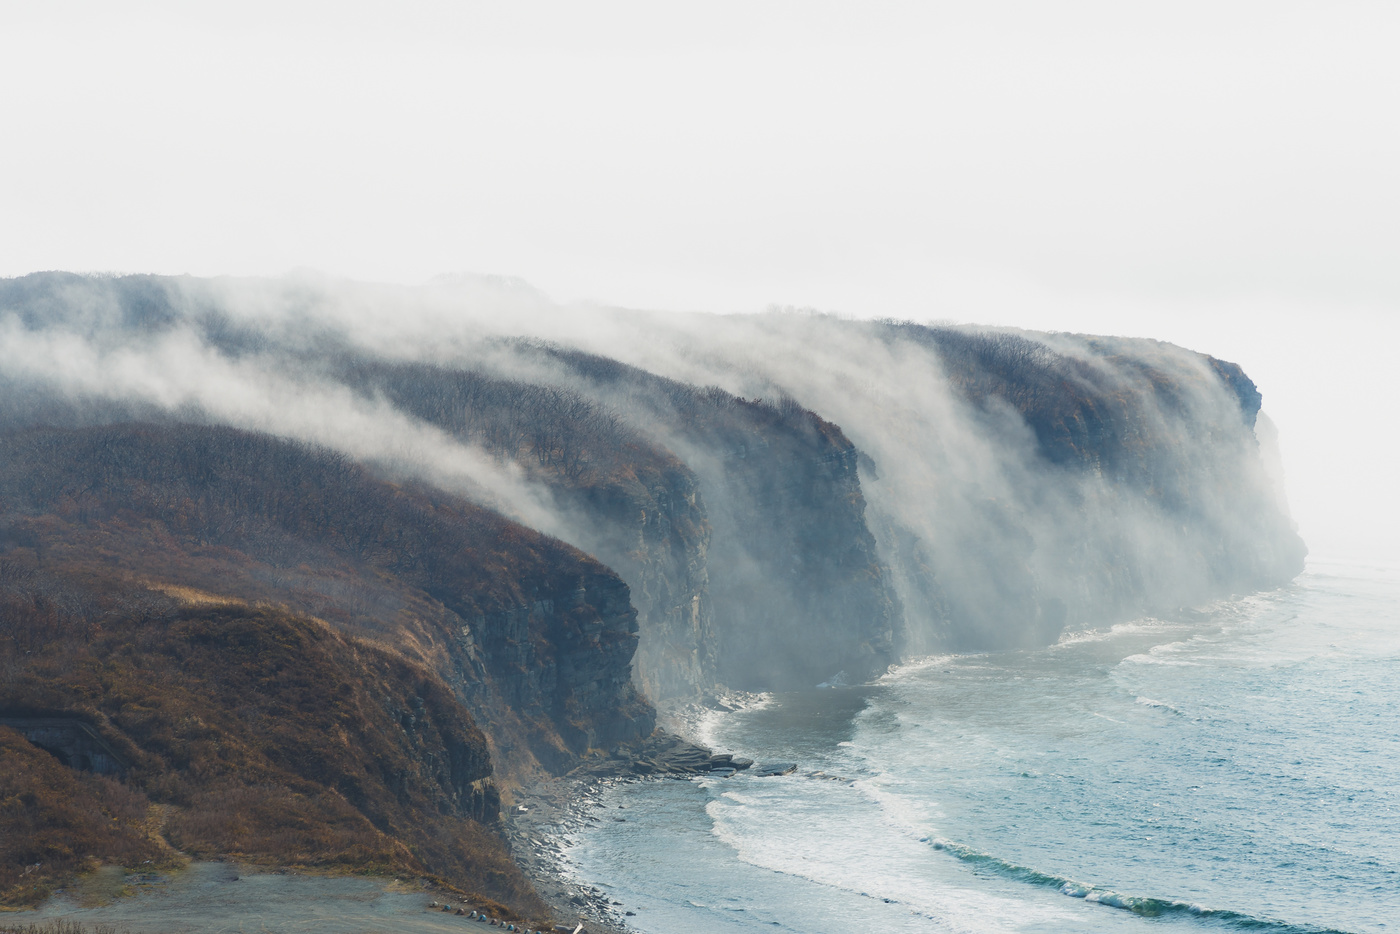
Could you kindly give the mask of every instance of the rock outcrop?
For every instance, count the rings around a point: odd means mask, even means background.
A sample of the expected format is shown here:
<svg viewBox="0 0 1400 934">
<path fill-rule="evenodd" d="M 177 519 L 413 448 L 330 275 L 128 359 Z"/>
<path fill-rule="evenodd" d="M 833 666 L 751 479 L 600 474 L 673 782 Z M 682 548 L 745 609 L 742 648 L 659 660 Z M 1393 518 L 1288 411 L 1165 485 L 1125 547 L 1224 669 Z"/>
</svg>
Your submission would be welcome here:
<svg viewBox="0 0 1400 934">
<path fill-rule="evenodd" d="M 711 530 L 695 473 L 664 447 L 644 438 L 614 410 L 569 388 L 498 377 L 481 371 L 412 364 L 390 364 L 347 355 L 329 371 L 362 393 L 382 395 L 407 412 L 521 467 L 533 481 L 549 489 L 561 526 L 574 544 L 597 556 L 629 583 L 639 622 L 639 642 L 633 669 L 637 684 L 653 699 L 693 693 L 712 684 L 716 675 L 707 554 Z"/>
<path fill-rule="evenodd" d="M 722 684 L 758 690 L 810 687 L 843 671 L 854 681 L 863 681 L 897 660 L 892 640 L 900 627 L 900 607 L 868 526 L 858 467 L 859 453 L 839 427 L 788 399 L 775 403 L 741 398 L 713 387 L 703 390 L 601 357 L 532 344 L 519 349 L 520 354 L 542 356 L 564 370 L 553 377 L 622 414 L 640 432 L 679 455 L 699 482 L 712 530 L 706 555 L 713 618 L 715 673 Z"/>
<path fill-rule="evenodd" d="M 326 620 L 354 636 L 374 640 L 434 668 L 451 684 L 490 736 L 505 769 L 562 769 L 589 748 L 650 735 L 655 715 L 630 682 L 637 626 L 627 587 L 614 573 L 576 550 L 439 491 L 390 485 L 342 458 L 291 442 L 224 428 L 140 424 L 70 430 L 36 429 L 10 433 L 0 453 L 4 534 L 11 542 L 89 573 L 150 582 L 167 593 L 201 593 L 200 599 L 272 602 Z"/>
<path fill-rule="evenodd" d="M 1066 626 L 1092 626 L 1147 614 L 1170 615 L 1185 606 L 1285 583 L 1301 571 L 1306 550 L 1264 472 L 1255 427 L 1261 393 L 1237 365 L 1155 341 L 889 324 L 879 326 L 882 341 L 929 351 L 928 370 L 951 387 L 967 420 L 953 427 L 957 436 L 975 438 L 996 482 L 960 485 L 986 491 L 943 511 L 948 517 L 937 542 L 908 531 L 888 507 L 880 527 L 891 563 L 944 635 L 938 648 L 969 649 L 1046 644 Z"/>
<path fill-rule="evenodd" d="M 0 808 L 0 905 L 35 904 L 73 872 L 95 867 L 97 859 L 155 869 L 177 867 L 185 859 L 233 858 L 256 863 L 435 875 L 537 917 L 543 910 L 500 840 L 499 803 L 487 741 L 466 710 L 435 672 L 378 646 L 337 633 L 324 622 L 277 609 L 232 601 L 197 603 L 101 575 L 63 560 L 61 543 L 43 557 L 11 552 L 0 557 L 0 619 L 9 638 L 0 639 L 0 715 L 15 727 L 0 727 L 0 788 L 14 805 Z M 121 764 L 120 775 L 102 774 L 92 748 Z"/>
<path fill-rule="evenodd" d="M 58 755 L 121 776 L 64 784 L 131 854 L 165 853 L 134 815 L 152 802 L 193 809 L 223 793 L 254 806 L 258 781 L 277 784 L 268 821 L 309 814 L 298 832 L 356 854 L 357 865 L 452 866 L 450 841 L 472 834 L 502 896 L 534 904 L 493 845 L 497 782 L 564 774 L 584 761 L 630 773 L 737 768 L 655 732 L 651 699 L 697 698 L 719 686 L 776 691 L 866 681 L 911 654 L 1047 645 L 1066 628 L 1120 621 L 1284 583 L 1300 570 L 1305 550 L 1260 456 L 1260 392 L 1237 365 L 1151 341 L 786 315 L 675 318 L 588 308 L 509 335 L 496 315 L 434 305 L 441 295 L 381 288 L 347 311 L 347 287 L 45 274 L 0 282 L 0 322 L 10 346 L 0 365 L 0 598 L 0 725 L 0 747 L 35 803 Z M 239 658 L 239 697 L 225 696 L 217 659 Z M 184 833 L 211 854 L 220 849 L 192 809 Z M 297 759 L 284 738 L 317 730 L 316 755 Z M 401 309 L 441 329 L 398 339 Z M 265 825 L 237 845 L 276 850 Z M 389 316 L 367 329 L 368 306 L 383 301 Z M 319 693 L 302 691 L 301 670 L 316 673 Z M 304 719 L 284 693 L 325 716 Z"/>
</svg>

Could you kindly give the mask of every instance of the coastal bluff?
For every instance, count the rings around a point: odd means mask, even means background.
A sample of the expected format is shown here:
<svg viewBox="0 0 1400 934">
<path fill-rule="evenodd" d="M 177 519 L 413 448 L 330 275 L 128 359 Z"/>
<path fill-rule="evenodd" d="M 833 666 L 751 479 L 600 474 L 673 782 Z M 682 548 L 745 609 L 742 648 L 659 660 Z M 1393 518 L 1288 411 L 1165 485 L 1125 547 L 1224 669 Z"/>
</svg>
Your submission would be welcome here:
<svg viewBox="0 0 1400 934">
<path fill-rule="evenodd" d="M 655 705 L 699 703 L 731 691 L 765 692 L 867 684 L 910 657 L 1051 645 L 1067 631 L 1160 615 L 1289 582 L 1307 554 L 1276 481 L 1260 391 L 1238 365 L 1158 341 L 802 315 L 670 316 L 615 309 L 537 309 L 513 319 L 429 290 L 368 290 L 353 302 L 335 288 L 285 282 L 48 273 L 0 281 L 0 320 L 15 351 L 0 372 L 0 802 L 0 902 L 31 906 L 100 866 L 179 866 L 192 859 L 431 879 L 492 912 L 535 924 L 551 914 L 505 809 L 531 789 L 582 769 L 598 776 L 688 775 L 740 767 L 658 730 Z"/>
</svg>

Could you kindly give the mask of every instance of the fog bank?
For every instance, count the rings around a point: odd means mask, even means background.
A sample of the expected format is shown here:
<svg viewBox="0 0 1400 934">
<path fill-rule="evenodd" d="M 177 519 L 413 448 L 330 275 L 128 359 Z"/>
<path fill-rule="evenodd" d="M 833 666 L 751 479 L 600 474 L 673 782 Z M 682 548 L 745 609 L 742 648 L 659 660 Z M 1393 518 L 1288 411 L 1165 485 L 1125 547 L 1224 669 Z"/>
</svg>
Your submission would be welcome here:
<svg viewBox="0 0 1400 934">
<path fill-rule="evenodd" d="M 326 446 L 385 471 L 464 495 L 599 556 L 628 579 L 643 619 L 638 675 L 654 694 L 683 693 L 720 678 L 753 686 L 838 676 L 865 677 L 910 654 L 1047 644 L 1064 632 L 1146 615 L 1171 615 L 1222 596 L 1283 583 L 1301 568 L 1303 548 L 1288 517 L 1275 436 L 1254 385 L 1237 366 L 1174 345 L 1147 340 L 848 319 L 811 313 L 715 316 L 558 305 L 516 280 L 456 278 L 415 289 L 303 278 L 278 280 L 110 278 L 48 274 L 0 283 L 0 375 L 11 385 L 4 418 L 12 425 L 159 417 L 227 424 Z"/>
</svg>

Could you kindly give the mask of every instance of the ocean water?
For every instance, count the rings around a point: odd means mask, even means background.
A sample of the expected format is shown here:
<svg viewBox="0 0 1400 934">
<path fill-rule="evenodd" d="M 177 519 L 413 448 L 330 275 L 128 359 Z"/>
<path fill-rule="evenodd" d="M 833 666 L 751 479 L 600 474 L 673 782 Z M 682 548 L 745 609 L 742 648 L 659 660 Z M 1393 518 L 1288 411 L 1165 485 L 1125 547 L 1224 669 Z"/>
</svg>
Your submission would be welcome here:
<svg viewBox="0 0 1400 934">
<path fill-rule="evenodd" d="M 792 931 L 1140 932 L 1155 931 L 1400 932 L 1400 572 L 1389 567 L 1314 562 L 1289 588 L 1209 606 L 1189 622 L 1141 619 L 1099 631 L 1069 633 L 1055 646 L 1036 651 L 928 658 L 900 667 L 876 684 L 774 696 L 756 707 L 711 717 L 698 726 L 709 744 L 759 760 L 795 760 L 800 770 L 789 776 L 655 781 L 618 785 L 605 793 L 602 820 L 571 840 L 566 853 L 575 873 L 604 890 L 641 932 Z"/>
</svg>

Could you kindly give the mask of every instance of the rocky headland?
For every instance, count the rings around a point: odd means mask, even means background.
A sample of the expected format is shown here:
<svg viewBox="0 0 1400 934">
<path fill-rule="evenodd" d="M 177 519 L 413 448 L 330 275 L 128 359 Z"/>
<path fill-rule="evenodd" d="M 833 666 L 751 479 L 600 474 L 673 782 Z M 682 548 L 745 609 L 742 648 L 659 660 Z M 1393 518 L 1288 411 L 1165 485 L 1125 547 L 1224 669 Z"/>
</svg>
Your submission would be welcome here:
<svg viewBox="0 0 1400 934">
<path fill-rule="evenodd" d="M 44 274 L 0 282 L 0 322 L 12 351 L 0 372 L 0 803 L 0 905 L 35 906 L 83 872 L 222 859 L 258 866 L 424 878 L 463 905 L 531 928 L 581 914 L 595 927 L 626 921 L 560 868 L 558 838 L 597 816 L 586 806 L 609 781 L 757 774 L 757 768 L 658 730 L 655 703 L 705 704 L 726 690 L 769 691 L 868 681 L 911 654 L 1051 644 L 1065 627 L 1123 620 L 1286 583 L 1306 554 L 1271 475 L 1258 391 L 1239 366 L 1159 342 L 794 316 L 668 318 L 595 309 L 588 320 L 502 333 L 497 318 L 434 314 L 439 296 L 375 293 L 392 318 L 376 331 L 336 293 L 257 283 Z M 444 329 L 412 339 L 412 311 Z"/>
</svg>

